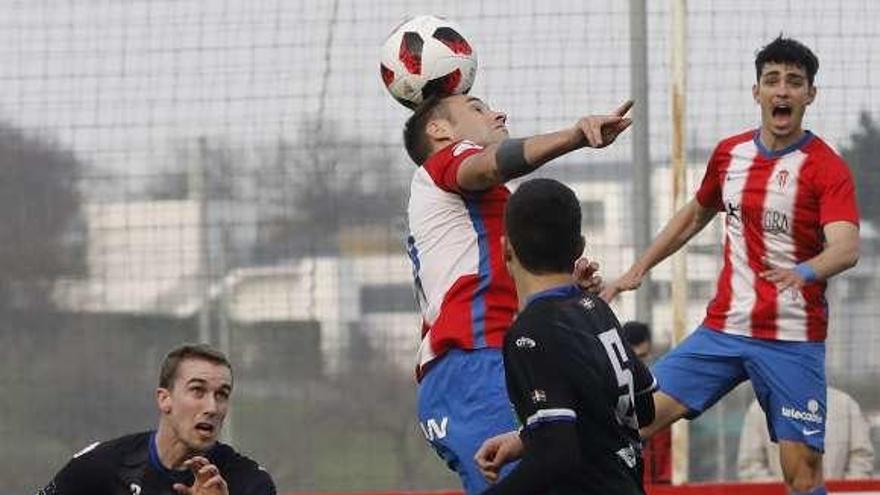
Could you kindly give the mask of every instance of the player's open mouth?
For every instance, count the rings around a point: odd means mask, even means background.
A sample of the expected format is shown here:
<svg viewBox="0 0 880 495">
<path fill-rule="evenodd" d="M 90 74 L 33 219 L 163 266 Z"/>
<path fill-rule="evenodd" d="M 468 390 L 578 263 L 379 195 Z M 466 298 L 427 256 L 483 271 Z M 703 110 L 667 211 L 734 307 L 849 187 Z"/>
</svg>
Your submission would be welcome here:
<svg viewBox="0 0 880 495">
<path fill-rule="evenodd" d="M 773 117 L 781 117 L 786 118 L 791 116 L 792 112 L 792 108 L 787 104 L 778 104 L 773 107 L 772 112 Z"/>
<path fill-rule="evenodd" d="M 207 436 L 213 435 L 215 428 L 212 424 L 204 422 L 200 422 L 195 425 L 195 429 L 201 433 Z"/>
</svg>

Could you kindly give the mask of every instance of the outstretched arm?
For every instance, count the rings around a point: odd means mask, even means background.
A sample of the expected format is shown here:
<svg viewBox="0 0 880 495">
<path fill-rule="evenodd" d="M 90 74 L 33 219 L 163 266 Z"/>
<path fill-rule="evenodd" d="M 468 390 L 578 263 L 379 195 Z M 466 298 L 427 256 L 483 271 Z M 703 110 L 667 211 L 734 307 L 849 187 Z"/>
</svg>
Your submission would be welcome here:
<svg viewBox="0 0 880 495">
<path fill-rule="evenodd" d="M 635 289 L 639 287 L 645 274 L 656 265 L 677 251 L 708 224 L 716 214 L 716 210 L 704 207 L 696 199 L 692 199 L 672 217 L 648 248 L 629 269 L 625 274 L 604 289 L 601 296 L 604 300 L 609 301 L 621 292 Z"/>
<path fill-rule="evenodd" d="M 589 116 L 582 118 L 572 127 L 555 132 L 533 136 L 522 139 L 507 139 L 501 143 L 488 146 L 480 152 L 465 159 L 458 170 L 456 179 L 460 189 L 468 191 L 481 191 L 531 172 L 550 160 L 583 147 L 601 148 L 611 144 L 633 121 L 625 116 L 634 103 L 630 99 L 610 115 Z"/>
</svg>

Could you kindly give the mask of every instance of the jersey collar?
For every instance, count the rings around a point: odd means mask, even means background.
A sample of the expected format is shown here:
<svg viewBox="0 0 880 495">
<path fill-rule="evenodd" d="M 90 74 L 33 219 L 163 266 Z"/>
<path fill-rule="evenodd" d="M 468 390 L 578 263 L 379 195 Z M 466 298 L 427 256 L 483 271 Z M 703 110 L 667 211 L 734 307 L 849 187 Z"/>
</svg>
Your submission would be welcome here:
<svg viewBox="0 0 880 495">
<path fill-rule="evenodd" d="M 572 284 L 564 284 L 564 285 L 553 287 L 533 294 L 527 297 L 526 302 L 526 306 L 527 306 L 538 300 L 552 298 L 567 298 L 584 295 L 582 289 L 576 285 Z"/>
<path fill-rule="evenodd" d="M 169 469 L 163 465 L 159 457 L 157 444 L 156 441 L 156 433 L 155 431 L 151 433 L 149 440 L 149 462 L 152 468 L 158 473 L 170 479 L 175 480 L 186 474 L 186 471 Z"/>
<path fill-rule="evenodd" d="M 767 158 L 773 159 L 778 158 L 801 148 L 810 142 L 815 136 L 811 131 L 805 130 L 803 135 L 794 143 L 780 150 L 773 151 L 768 149 L 762 142 L 760 138 L 760 128 L 755 131 L 753 136 L 753 140 L 761 155 Z"/>
</svg>

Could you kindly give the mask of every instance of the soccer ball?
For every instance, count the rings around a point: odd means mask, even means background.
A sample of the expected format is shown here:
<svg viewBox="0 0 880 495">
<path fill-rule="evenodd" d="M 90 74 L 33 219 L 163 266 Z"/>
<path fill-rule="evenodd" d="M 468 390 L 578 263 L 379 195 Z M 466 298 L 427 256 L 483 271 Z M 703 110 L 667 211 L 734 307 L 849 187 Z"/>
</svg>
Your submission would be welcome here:
<svg viewBox="0 0 880 495">
<path fill-rule="evenodd" d="M 423 15 L 408 19 L 395 28 L 382 47 L 380 69 L 382 79 L 387 89 L 398 102 L 410 108 L 414 108 L 431 95 L 447 95 L 468 93 L 474 81 L 477 67 L 477 55 L 458 26 L 442 17 Z"/>
</svg>

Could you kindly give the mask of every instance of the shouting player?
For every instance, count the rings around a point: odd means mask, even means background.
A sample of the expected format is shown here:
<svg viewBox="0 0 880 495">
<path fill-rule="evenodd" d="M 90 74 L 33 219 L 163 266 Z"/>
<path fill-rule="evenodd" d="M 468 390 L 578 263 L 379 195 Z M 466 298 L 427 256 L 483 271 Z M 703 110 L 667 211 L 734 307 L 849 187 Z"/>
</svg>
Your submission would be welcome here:
<svg viewBox="0 0 880 495">
<path fill-rule="evenodd" d="M 743 380 L 750 380 L 766 416 L 772 440 L 780 444 L 780 459 L 786 485 L 793 494 L 826 494 L 822 472 L 826 409 L 826 387 L 824 361 L 828 311 L 824 295 L 827 279 L 857 264 L 859 243 L 859 220 L 852 176 L 844 160 L 822 139 L 801 127 L 804 113 L 816 96 L 817 57 L 804 44 L 780 36 L 761 50 L 755 60 L 757 80 L 751 93 L 761 110 L 761 127 L 722 140 L 712 154 L 696 197 L 674 215 L 655 240 L 626 273 L 602 292 L 606 301 L 621 291 L 637 289 L 647 271 L 683 246 L 721 211 L 726 213 L 724 259 L 715 297 L 710 303 L 703 324 L 653 368 L 661 389 L 656 394 L 656 421 L 642 432 L 647 437 L 682 417 L 695 418 Z"/>
</svg>

